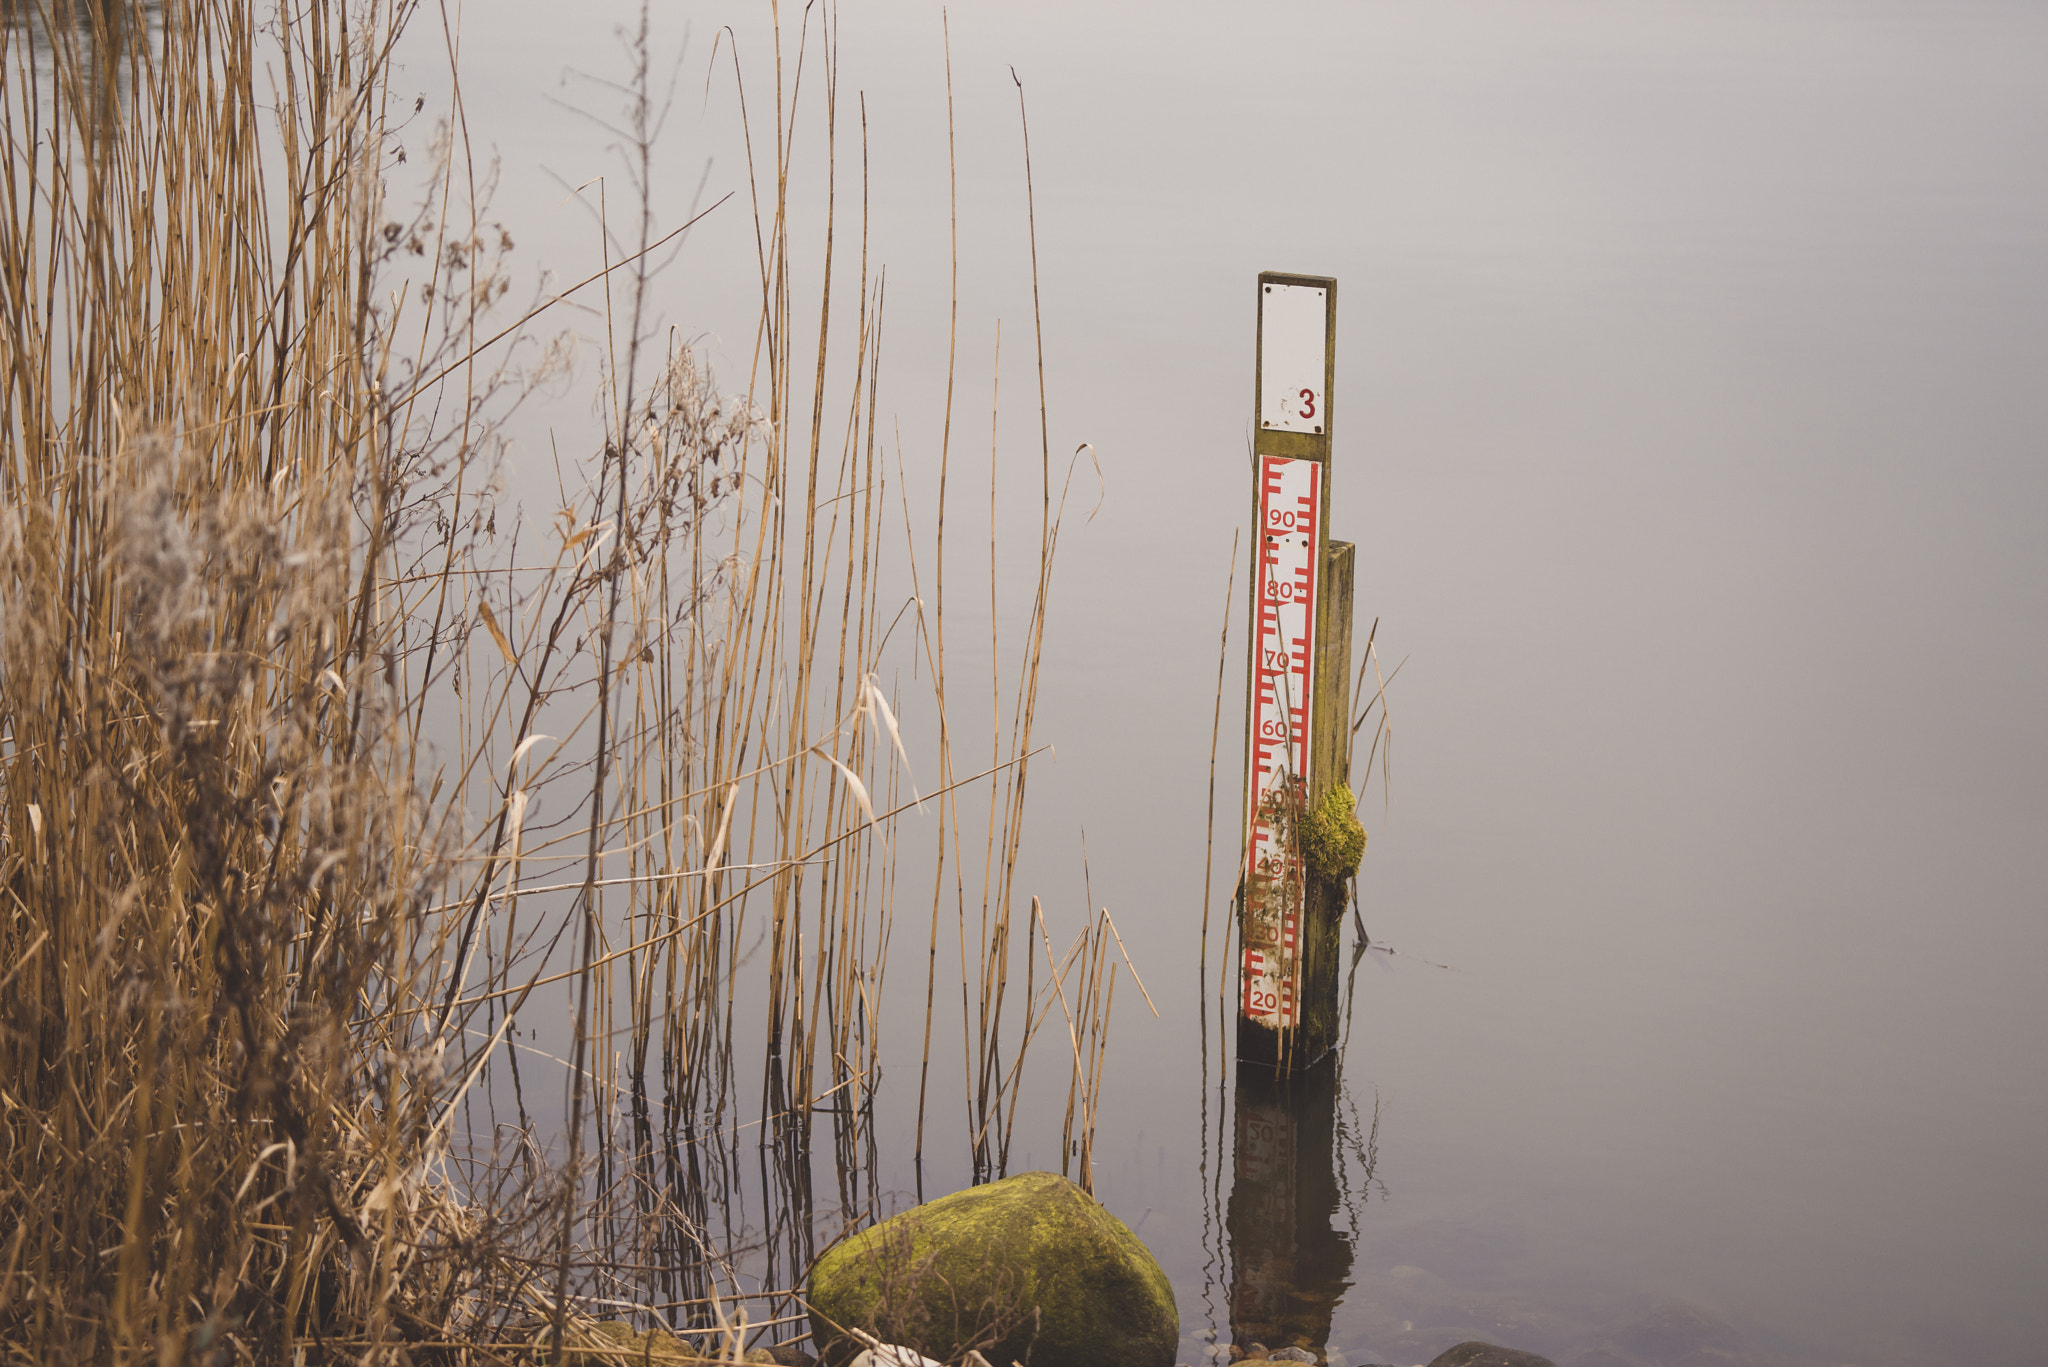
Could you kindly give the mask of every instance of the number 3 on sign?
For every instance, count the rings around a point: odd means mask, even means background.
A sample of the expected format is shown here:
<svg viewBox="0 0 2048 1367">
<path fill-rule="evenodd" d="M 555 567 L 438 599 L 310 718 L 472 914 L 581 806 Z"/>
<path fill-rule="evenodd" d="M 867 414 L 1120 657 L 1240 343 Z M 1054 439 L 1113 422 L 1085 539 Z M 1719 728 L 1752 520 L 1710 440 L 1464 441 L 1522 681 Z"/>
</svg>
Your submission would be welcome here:
<svg viewBox="0 0 2048 1367">
<path fill-rule="evenodd" d="M 1260 286 L 1260 419 L 1263 429 L 1319 434 L 1325 431 L 1327 405 L 1324 401 L 1328 332 L 1328 291 L 1321 287 L 1272 283 Z"/>
</svg>

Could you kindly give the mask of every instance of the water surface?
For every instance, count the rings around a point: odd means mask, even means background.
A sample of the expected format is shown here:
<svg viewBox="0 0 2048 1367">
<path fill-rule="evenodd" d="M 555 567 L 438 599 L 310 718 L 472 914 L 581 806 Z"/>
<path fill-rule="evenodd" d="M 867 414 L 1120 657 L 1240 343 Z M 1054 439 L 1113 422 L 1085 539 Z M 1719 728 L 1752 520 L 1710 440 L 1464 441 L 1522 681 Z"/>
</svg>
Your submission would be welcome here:
<svg viewBox="0 0 2048 1367">
<path fill-rule="evenodd" d="M 1392 783 L 1367 794 L 1363 917 L 1381 952 L 1361 962 L 1341 1083 L 1299 1115 L 1297 1193 L 1313 1188 L 1295 1282 L 1324 1287 L 1333 1360 L 1420 1362 L 1472 1332 L 1586 1363 L 1714 1347 L 1740 1362 L 2039 1362 L 2048 1341 L 2048 1076 L 2040 966 L 2048 952 L 2048 645 L 2048 404 L 2048 12 L 2018 4 L 1458 5 L 963 7 L 949 16 L 960 153 L 961 395 L 983 461 L 997 319 L 1002 319 L 1002 556 L 1035 549 L 1037 461 L 1030 274 L 1015 70 L 1028 96 L 1052 450 L 1093 443 L 1108 482 L 1101 515 L 1064 541 L 1041 727 L 1060 759 L 1033 776 L 1037 818 L 1022 889 L 1075 901 L 1085 827 L 1094 899 L 1116 911 L 1163 1018 L 1120 998 L 1096 1187 L 1168 1265 L 1187 1328 L 1229 1338 L 1231 1288 L 1275 1256 L 1252 1193 L 1235 1201 L 1237 1078 L 1222 1075 L 1213 990 L 1197 979 L 1210 718 L 1232 530 L 1246 518 L 1254 274 L 1280 268 L 1340 277 L 1334 534 L 1359 544 L 1359 637 L 1375 617 L 1394 683 Z M 948 272 L 945 55 L 938 7 L 860 4 L 841 15 L 842 103 L 865 93 L 874 255 L 890 267 L 885 390 L 911 470 L 930 470 L 944 396 Z M 515 3 L 471 10 L 461 39 L 470 132 L 503 158 L 497 206 L 529 259 L 573 279 L 597 257 L 595 229 L 567 193 L 603 166 L 608 135 L 563 107 L 608 111 L 611 97 L 568 73 L 620 74 L 608 11 Z M 729 77 L 705 77 L 716 29 L 730 23 L 745 61 L 766 58 L 765 9 L 694 9 L 655 199 L 667 222 L 745 182 Z M 753 338 L 753 230 L 737 201 L 697 230 L 665 280 L 664 310 L 739 375 Z M 1240 664 L 1229 668 L 1218 844 L 1234 840 Z M 924 1174 L 928 1190 L 966 1180 L 959 1155 Z M 536 490 L 553 477 L 528 436 Z"/>
</svg>

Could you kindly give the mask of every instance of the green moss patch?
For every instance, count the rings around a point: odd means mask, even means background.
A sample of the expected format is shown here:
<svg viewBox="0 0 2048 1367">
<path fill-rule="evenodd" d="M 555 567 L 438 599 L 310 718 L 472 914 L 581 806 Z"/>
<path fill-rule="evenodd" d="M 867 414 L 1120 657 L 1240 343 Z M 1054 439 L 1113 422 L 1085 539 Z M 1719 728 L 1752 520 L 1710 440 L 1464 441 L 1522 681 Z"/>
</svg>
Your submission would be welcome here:
<svg viewBox="0 0 2048 1367">
<path fill-rule="evenodd" d="M 1355 815 L 1356 799 L 1347 786 L 1339 783 L 1331 790 L 1307 817 L 1302 834 L 1303 857 L 1312 876 L 1324 882 L 1340 882 L 1353 876 L 1359 867 L 1367 841 L 1366 832 Z"/>
</svg>

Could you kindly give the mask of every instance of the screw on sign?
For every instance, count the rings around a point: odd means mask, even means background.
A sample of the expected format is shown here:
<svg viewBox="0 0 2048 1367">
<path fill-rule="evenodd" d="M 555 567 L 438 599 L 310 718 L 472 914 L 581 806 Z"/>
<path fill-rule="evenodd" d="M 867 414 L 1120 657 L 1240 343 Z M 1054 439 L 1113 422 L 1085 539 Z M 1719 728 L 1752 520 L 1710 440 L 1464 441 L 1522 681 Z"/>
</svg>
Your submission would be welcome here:
<svg viewBox="0 0 2048 1367">
<path fill-rule="evenodd" d="M 1316 562 L 1320 552 L 1322 467 L 1318 461 L 1262 455 L 1258 459 L 1259 527 L 1252 699 L 1247 781 L 1249 827 L 1243 888 L 1243 1014 L 1281 1029 L 1294 1024 L 1300 987 L 1300 920 L 1305 890 L 1295 827 L 1306 798 L 1314 650 Z"/>
</svg>

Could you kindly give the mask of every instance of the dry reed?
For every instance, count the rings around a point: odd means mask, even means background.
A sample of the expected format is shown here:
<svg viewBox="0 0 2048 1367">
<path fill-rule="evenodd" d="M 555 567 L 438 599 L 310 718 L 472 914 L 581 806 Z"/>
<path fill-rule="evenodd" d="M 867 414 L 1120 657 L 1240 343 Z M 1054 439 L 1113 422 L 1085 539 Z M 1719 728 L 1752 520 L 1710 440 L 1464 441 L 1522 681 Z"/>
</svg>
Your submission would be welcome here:
<svg viewBox="0 0 2048 1367">
<path fill-rule="evenodd" d="M 511 1360 L 589 1338 L 594 1316 L 658 1323 L 725 1357 L 783 1324 L 821 1238 L 880 1214 L 876 1126 L 884 989 L 910 777 L 906 711 L 936 723 L 933 973 L 948 874 L 959 909 L 966 1143 L 977 1179 L 1006 1171 L 1027 1047 L 1056 999 L 1066 1012 L 1074 1067 L 1062 1142 L 1086 1181 L 1115 985 L 1103 912 L 1058 964 L 1034 899 L 1050 975 L 1004 1044 L 1012 907 L 1057 531 L 1039 350 L 1042 505 L 1038 577 L 1009 686 L 992 670 L 988 763 L 958 757 L 946 711 L 942 540 L 926 614 L 906 502 L 899 569 L 878 419 L 884 285 L 867 252 L 864 116 L 857 264 L 838 248 L 837 16 L 812 12 L 768 67 L 776 87 L 761 146 L 738 51 L 725 48 L 745 126 L 762 307 L 744 394 L 727 394 L 658 317 L 650 181 L 657 128 L 646 23 L 630 42 L 623 147 L 637 202 L 618 224 L 599 197 L 604 307 L 602 432 L 545 528 L 501 505 L 492 432 L 545 357 L 531 326 L 566 290 L 504 322 L 506 235 L 486 223 L 458 87 L 416 209 L 387 203 L 394 125 L 389 58 L 410 6 L 255 8 L 251 0 L 115 4 L 0 25 L 8 151 L 0 232 L 0 483 L 0 977 L 0 1350 L 19 1361 Z M 817 259 L 792 247 L 791 180 L 804 82 L 819 81 L 827 205 Z M 990 807 L 978 872 L 963 860 L 959 793 L 986 781 Z M 924 656 L 931 693 L 907 704 L 889 677 L 904 650 Z M 813 1193 L 815 1116 L 829 1116 L 833 1193 Z M 567 1080 L 559 1108 L 534 1096 L 536 1066 Z M 851 265 L 853 310 L 835 319 L 833 270 Z M 816 357 L 797 356 L 798 310 L 815 311 Z M 964 887 L 978 873 L 983 910 L 969 926 Z M 760 1169 L 748 1188 L 742 1130 Z"/>
</svg>

